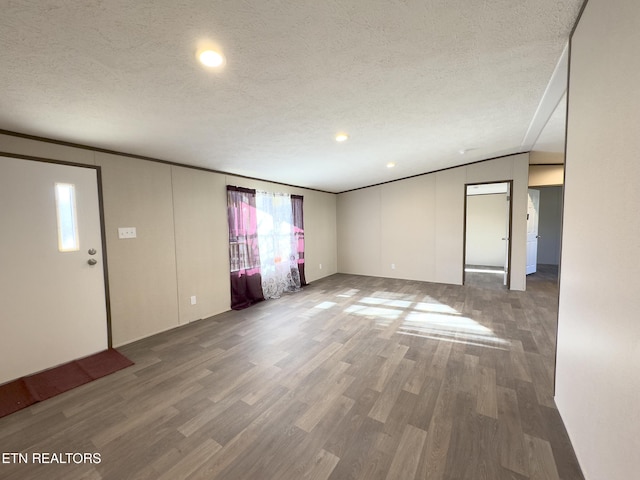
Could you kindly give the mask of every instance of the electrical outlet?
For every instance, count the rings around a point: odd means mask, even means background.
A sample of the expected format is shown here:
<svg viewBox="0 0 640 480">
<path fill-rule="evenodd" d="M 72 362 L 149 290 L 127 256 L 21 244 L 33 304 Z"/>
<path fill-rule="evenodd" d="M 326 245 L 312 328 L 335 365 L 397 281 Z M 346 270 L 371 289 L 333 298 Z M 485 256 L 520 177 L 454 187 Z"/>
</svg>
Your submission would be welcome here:
<svg viewBox="0 0 640 480">
<path fill-rule="evenodd" d="M 197 305 L 195 304 L 197 303 L 196 296 L 192 296 L 191 295 L 190 300 L 191 305 Z"/>
<path fill-rule="evenodd" d="M 121 239 L 127 239 L 136 238 L 137 236 L 136 227 L 122 227 L 118 228 L 118 238 Z"/>
<path fill-rule="evenodd" d="M 319 269 L 322 269 L 322 264 L 319 264 Z"/>
<path fill-rule="evenodd" d="M 395 271 L 396 266 L 393 262 L 391 265 L 391 269 L 394 269 Z"/>
</svg>

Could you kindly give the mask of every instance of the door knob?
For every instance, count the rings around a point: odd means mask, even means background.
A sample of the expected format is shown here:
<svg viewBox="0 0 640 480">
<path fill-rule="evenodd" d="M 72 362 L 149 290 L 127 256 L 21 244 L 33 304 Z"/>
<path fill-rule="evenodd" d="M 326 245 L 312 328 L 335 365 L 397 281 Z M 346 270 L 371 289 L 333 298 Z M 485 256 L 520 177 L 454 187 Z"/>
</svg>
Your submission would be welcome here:
<svg viewBox="0 0 640 480">
<path fill-rule="evenodd" d="M 97 260 L 92 258 L 87 261 L 87 263 L 92 266 L 93 266 L 97 264 Z"/>
<path fill-rule="evenodd" d="M 96 249 L 92 248 L 88 250 L 88 254 L 91 255 L 95 255 L 97 253 Z"/>
</svg>

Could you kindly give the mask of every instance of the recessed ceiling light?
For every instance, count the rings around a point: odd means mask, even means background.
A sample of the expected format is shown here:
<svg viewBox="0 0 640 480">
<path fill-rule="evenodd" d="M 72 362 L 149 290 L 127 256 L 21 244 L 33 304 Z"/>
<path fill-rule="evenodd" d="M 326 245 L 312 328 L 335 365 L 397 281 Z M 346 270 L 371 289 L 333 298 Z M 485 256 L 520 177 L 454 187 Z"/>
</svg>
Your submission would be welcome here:
<svg viewBox="0 0 640 480">
<path fill-rule="evenodd" d="M 203 51 L 199 53 L 198 57 L 201 63 L 205 66 L 215 68 L 223 65 L 225 60 L 222 54 L 214 50 L 209 49 Z"/>
<path fill-rule="evenodd" d="M 349 137 L 346 133 L 338 133 L 335 138 L 336 141 L 338 142 L 342 142 L 346 141 Z"/>
<path fill-rule="evenodd" d="M 396 166 L 395 162 L 388 162 L 386 166 L 388 167 L 386 168 L 392 168 Z"/>
</svg>

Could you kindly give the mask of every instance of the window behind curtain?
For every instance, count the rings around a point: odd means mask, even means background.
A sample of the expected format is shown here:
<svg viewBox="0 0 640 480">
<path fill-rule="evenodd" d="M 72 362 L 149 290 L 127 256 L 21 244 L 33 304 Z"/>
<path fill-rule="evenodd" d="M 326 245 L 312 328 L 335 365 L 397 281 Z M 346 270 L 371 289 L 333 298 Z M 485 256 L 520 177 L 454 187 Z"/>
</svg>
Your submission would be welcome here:
<svg viewBox="0 0 640 480">
<path fill-rule="evenodd" d="M 239 187 L 228 186 L 229 247 L 232 297 L 232 309 L 244 308 L 264 298 L 277 298 L 284 292 L 296 291 L 306 284 L 304 273 L 304 228 L 302 206 L 303 196 L 256 191 Z M 257 287 L 258 280 L 260 293 Z"/>
<path fill-rule="evenodd" d="M 301 286 L 306 285 L 305 272 L 304 241 L 304 231 L 303 208 L 303 196 L 296 195 L 292 195 L 291 198 L 293 218 L 293 232 L 295 244 L 297 252 L 297 264 Z"/>
<path fill-rule="evenodd" d="M 231 292 L 231 309 L 238 309 L 245 308 L 263 299 L 261 284 L 260 261 L 257 233 L 256 191 L 239 187 L 227 186 L 229 241 Z"/>
<path fill-rule="evenodd" d="M 258 222 L 258 239 L 261 261 L 262 283 L 263 294 L 265 298 L 279 298 L 283 292 L 291 292 L 299 290 L 301 286 L 298 264 L 298 247 L 295 233 L 294 220 L 291 195 L 282 193 L 258 192 L 256 197 Z"/>
</svg>

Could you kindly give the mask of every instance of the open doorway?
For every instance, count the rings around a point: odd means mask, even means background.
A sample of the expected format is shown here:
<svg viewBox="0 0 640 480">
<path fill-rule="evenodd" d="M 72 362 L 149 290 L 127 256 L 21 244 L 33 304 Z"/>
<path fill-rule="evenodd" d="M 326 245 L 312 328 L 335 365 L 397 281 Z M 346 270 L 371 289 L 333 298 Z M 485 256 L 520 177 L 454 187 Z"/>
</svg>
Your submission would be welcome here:
<svg viewBox="0 0 640 480">
<path fill-rule="evenodd" d="M 511 226 L 512 210 L 511 201 L 512 181 L 504 181 L 479 184 L 465 184 L 465 212 L 464 257 L 463 284 L 496 289 L 510 289 L 511 240 Z"/>
<path fill-rule="evenodd" d="M 526 271 L 527 275 L 538 273 L 557 276 L 560 259 L 560 253 L 562 222 L 562 206 L 563 186 L 540 186 L 533 188 L 529 188 L 527 227 L 527 266 Z"/>
<path fill-rule="evenodd" d="M 539 187 L 540 193 L 540 206 L 538 256 L 538 265 L 551 265 L 557 268 L 560 261 L 560 250 L 562 231 L 562 210 L 563 190 L 563 186 L 549 186 L 545 187 Z"/>
<path fill-rule="evenodd" d="M 540 195 L 540 190 L 533 188 L 528 188 L 528 195 L 527 220 L 526 267 L 526 276 L 537 272 L 538 250 L 540 236 L 538 231 L 539 227 Z"/>
</svg>

